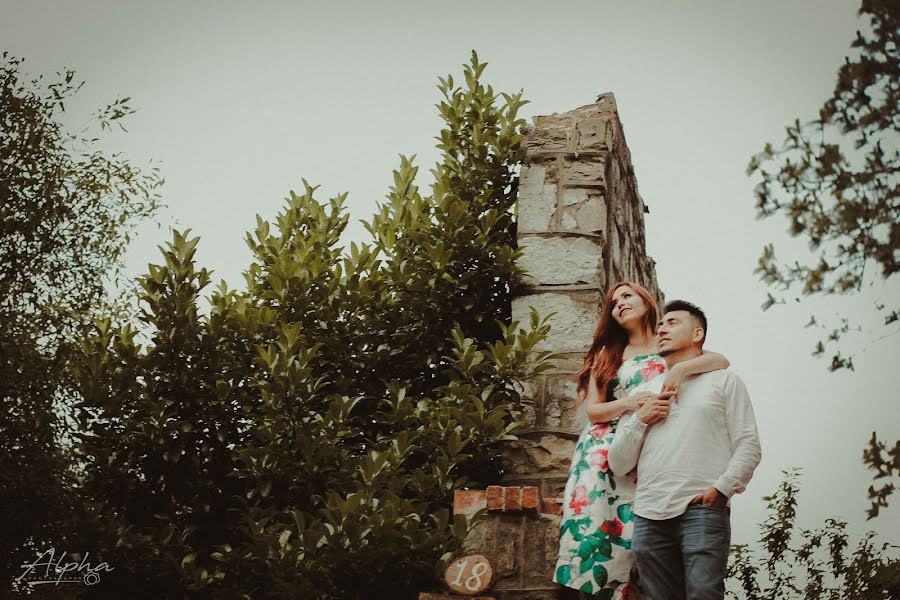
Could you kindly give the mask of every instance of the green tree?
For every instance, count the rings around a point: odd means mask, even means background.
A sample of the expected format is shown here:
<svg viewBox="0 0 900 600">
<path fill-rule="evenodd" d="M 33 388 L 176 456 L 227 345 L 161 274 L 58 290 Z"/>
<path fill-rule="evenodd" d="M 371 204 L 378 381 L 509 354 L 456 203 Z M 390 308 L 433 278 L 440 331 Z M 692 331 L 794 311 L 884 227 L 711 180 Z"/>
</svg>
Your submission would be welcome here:
<svg viewBox="0 0 900 600">
<path fill-rule="evenodd" d="M 844 294 L 857 294 L 867 278 L 890 285 L 898 271 L 900 256 L 900 48 L 900 4 L 889 0 L 863 0 L 859 12 L 866 22 L 865 32 L 858 31 L 851 47 L 857 52 L 839 68 L 833 95 L 820 107 L 818 119 L 802 124 L 799 119 L 787 128 L 786 138 L 777 149 L 771 143 L 749 161 L 748 174 L 762 178 L 755 190 L 757 218 L 769 218 L 779 214 L 789 220 L 789 234 L 807 240 L 813 258 L 809 263 L 780 264 L 771 243 L 764 247 L 755 272 L 772 288 L 781 292 L 799 289 L 801 296 Z M 886 506 L 900 472 L 900 440 L 895 441 L 891 450 L 874 437 L 862 458 L 877 480 L 889 480 L 878 488 L 870 487 L 870 519 Z M 820 323 L 813 314 L 806 326 L 823 328 L 827 335 L 816 343 L 813 356 L 831 355 L 829 369 L 853 368 L 853 355 L 843 356 L 838 345 L 844 334 L 862 329 L 844 317 L 837 323 Z M 883 330 L 877 333 L 882 338 L 900 333 L 900 308 L 893 299 L 875 306 L 883 316 Z M 763 309 L 785 300 L 769 293 Z"/>
<path fill-rule="evenodd" d="M 839 68 L 834 93 L 822 106 L 817 119 L 801 124 L 799 118 L 787 128 L 787 136 L 778 148 L 768 143 L 762 152 L 752 158 L 747 173 L 762 178 L 755 190 L 758 218 L 767 218 L 780 214 L 789 221 L 789 234 L 807 240 L 813 257 L 809 263 L 780 264 L 771 243 L 764 248 L 756 270 L 763 281 L 778 290 L 799 289 L 801 296 L 858 293 L 868 273 L 870 278 L 889 281 L 898 273 L 900 238 L 900 146 L 900 5 L 889 0 L 863 0 L 859 12 L 866 22 L 865 32 L 858 31 L 851 45 L 857 52 Z M 814 355 L 823 355 L 828 347 L 837 346 L 841 336 L 854 326 L 847 320 L 825 328 L 829 335 L 817 344 Z M 896 334 L 900 305 L 877 304 L 890 335 Z M 830 369 L 853 368 L 852 356 L 844 357 L 837 348 L 830 361 Z M 764 309 L 784 300 L 769 294 Z M 813 316 L 807 326 L 820 325 Z"/>
<path fill-rule="evenodd" d="M 409 597 L 428 586 L 467 531 L 465 518 L 451 518 L 448 510 L 454 487 L 497 482 L 502 470 L 499 447 L 515 428 L 510 411 L 520 399 L 514 383 L 548 369 L 549 353 L 534 350 L 549 328 L 533 312 L 529 331 L 510 321 L 509 299 L 521 277 L 514 234 L 515 166 L 522 160 L 520 95 L 499 95 L 479 81 L 485 67 L 474 54 L 460 87 L 449 77 L 441 80 L 442 154 L 430 195 L 422 195 L 415 184 L 416 166 L 403 157 L 387 200 L 367 225 L 373 242 L 340 247 L 338 242 L 347 222 L 342 195 L 320 205 L 311 186 L 291 197 L 272 223 L 261 218 L 246 239 L 254 258 L 245 273 L 247 291 L 231 290 L 223 282 L 209 297 L 209 311 L 201 309 L 201 295 L 211 277 L 193 261 L 198 240 L 178 231 L 163 252 L 164 261 L 140 280 L 142 308 L 140 324 L 100 322 L 95 335 L 85 344 L 81 384 L 82 453 L 88 468 L 84 488 L 108 524 L 104 560 L 121 567 L 126 579 L 109 581 L 108 594 L 118 597 L 133 578 L 144 582 L 138 593 L 156 597 L 190 594 L 194 598 L 324 598 Z M 151 337 L 141 345 L 138 330 Z"/>
<path fill-rule="evenodd" d="M 6 586 L 13 566 L 32 556 L 35 547 L 61 543 L 70 531 L 64 517 L 77 510 L 77 499 L 69 492 L 74 478 L 66 437 L 72 426 L 64 419 L 74 397 L 75 382 L 71 368 L 79 337 L 91 327 L 93 318 L 110 308 L 103 288 L 114 274 L 134 225 L 153 214 L 158 205 L 157 189 L 163 183 L 155 170 L 143 171 L 120 155 L 110 155 L 99 148 L 98 134 L 120 124 L 133 111 L 127 98 L 117 100 L 94 114 L 83 130 L 73 133 L 62 124 L 65 105 L 82 87 L 71 70 L 46 82 L 42 76 L 31 80 L 22 70 L 22 61 L 4 53 L 0 62 L 0 406 L 0 511 L 4 516 L 3 534 L 0 538 L 0 573 Z"/>
<path fill-rule="evenodd" d="M 898 546 L 876 543 L 875 532 L 869 532 L 852 546 L 846 523 L 836 519 L 828 519 L 822 528 L 795 531 L 799 470 L 792 469 L 784 472 L 785 477 L 775 494 L 764 498 L 768 504 L 769 516 L 761 526 L 761 537 L 757 549 L 745 544 L 732 546 L 727 582 L 729 596 L 745 600 L 812 599 L 851 600 L 884 600 L 900 597 L 900 559 L 897 554 Z"/>
<path fill-rule="evenodd" d="M 868 489 L 868 493 L 871 504 L 867 511 L 867 518 L 871 519 L 879 515 L 880 509 L 888 507 L 888 499 L 897 488 L 895 484 L 900 475 L 900 441 L 895 441 L 893 447 L 889 449 L 886 444 L 878 439 L 876 432 L 873 432 L 868 445 L 863 452 L 863 460 L 869 470 L 874 472 L 873 478 L 875 482 L 887 480 L 876 489 L 874 482 Z"/>
</svg>

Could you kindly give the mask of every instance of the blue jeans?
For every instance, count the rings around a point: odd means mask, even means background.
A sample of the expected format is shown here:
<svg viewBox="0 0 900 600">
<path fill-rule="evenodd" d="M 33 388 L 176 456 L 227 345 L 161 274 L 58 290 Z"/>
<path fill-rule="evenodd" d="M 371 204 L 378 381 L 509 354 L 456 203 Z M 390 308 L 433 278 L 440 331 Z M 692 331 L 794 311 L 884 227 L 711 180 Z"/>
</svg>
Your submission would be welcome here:
<svg viewBox="0 0 900 600">
<path fill-rule="evenodd" d="M 667 520 L 652 520 L 635 516 L 633 548 L 639 581 L 645 600 L 722 600 L 725 592 L 724 579 L 726 574 L 730 540 L 730 509 L 726 507 L 707 507 L 700 505 L 690 505 L 682 515 Z"/>
</svg>

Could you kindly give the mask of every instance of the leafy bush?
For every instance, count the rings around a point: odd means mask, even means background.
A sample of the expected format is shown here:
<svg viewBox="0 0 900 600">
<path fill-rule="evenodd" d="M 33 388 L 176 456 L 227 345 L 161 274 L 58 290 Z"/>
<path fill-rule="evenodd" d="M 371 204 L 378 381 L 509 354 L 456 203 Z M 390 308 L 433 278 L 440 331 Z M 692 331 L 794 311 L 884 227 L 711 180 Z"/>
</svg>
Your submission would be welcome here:
<svg viewBox="0 0 900 600">
<path fill-rule="evenodd" d="M 193 262 L 198 239 L 178 231 L 142 280 L 140 324 L 101 322 L 84 348 L 79 409 L 85 490 L 110 544 L 103 558 L 129 576 L 100 585 L 113 597 L 127 584 L 129 595 L 234 598 L 327 598 L 404 597 L 428 586 L 466 532 L 466 520 L 448 515 L 453 488 L 496 482 L 501 474 L 499 446 L 515 428 L 509 411 L 519 399 L 515 384 L 549 368 L 550 353 L 534 351 L 550 328 L 534 312 L 527 332 L 510 319 L 510 299 L 520 278 L 512 210 L 516 191 L 515 167 L 521 160 L 521 94 L 499 96 L 479 81 L 485 67 L 473 53 L 462 88 L 441 78 L 442 153 L 431 195 L 419 194 L 413 162 L 403 157 L 388 199 L 369 224 L 372 244 L 338 246 L 347 219 L 341 195 L 322 206 L 307 183 L 303 195 L 291 194 L 282 212 L 271 223 L 259 218 L 247 241 L 254 258 L 246 273 L 247 291 L 234 291 L 223 283 L 210 295 L 208 315 L 200 297 L 211 275 Z M 148 333 L 149 343 L 141 345 L 139 331 Z"/>
<path fill-rule="evenodd" d="M 812 531 L 800 529 L 798 536 L 795 532 L 797 496 L 799 489 L 799 470 L 785 470 L 785 478 L 777 491 L 772 496 L 766 497 L 770 516 L 761 526 L 760 548 L 756 550 L 747 545 L 733 545 L 729 569 L 730 596 L 744 600 L 815 599 L 885 600 L 898 597 L 900 593 L 900 562 L 896 552 L 897 546 L 876 543 L 874 532 L 866 533 L 852 549 L 846 523 L 836 519 L 828 519 L 823 527 Z"/>
</svg>

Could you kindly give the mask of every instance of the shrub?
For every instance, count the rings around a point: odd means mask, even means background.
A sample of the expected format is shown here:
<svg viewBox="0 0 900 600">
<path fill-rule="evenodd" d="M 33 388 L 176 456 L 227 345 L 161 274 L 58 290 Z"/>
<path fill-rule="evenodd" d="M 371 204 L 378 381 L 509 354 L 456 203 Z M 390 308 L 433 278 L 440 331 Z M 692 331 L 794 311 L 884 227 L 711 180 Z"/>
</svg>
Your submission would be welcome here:
<svg viewBox="0 0 900 600">
<path fill-rule="evenodd" d="M 900 590 L 900 562 L 897 558 L 895 545 L 876 543 L 874 532 L 868 532 L 852 548 L 846 522 L 829 518 L 823 527 L 816 530 L 795 530 L 797 495 L 799 491 L 799 470 L 785 470 L 785 478 L 775 494 L 764 498 L 768 503 L 769 517 L 761 526 L 760 548 L 754 549 L 747 545 L 733 545 L 729 569 L 730 596 L 747 600 L 820 599 L 885 600 L 898 597 Z"/>
<path fill-rule="evenodd" d="M 311 186 L 291 197 L 273 223 L 258 217 L 256 229 L 246 237 L 254 258 L 246 272 L 247 291 L 230 290 L 223 282 L 209 297 L 208 313 L 200 305 L 211 275 L 193 261 L 198 239 L 179 231 L 163 251 L 164 260 L 141 279 L 142 315 L 138 324 L 99 322 L 95 335 L 85 343 L 81 377 L 81 453 L 86 464 L 84 488 L 116 549 L 108 548 L 104 559 L 144 582 L 141 594 L 226 598 L 365 598 L 387 591 L 400 598 L 428 585 L 466 533 L 466 519 L 448 515 L 453 488 L 496 482 L 502 473 L 498 449 L 515 428 L 509 411 L 519 399 L 515 383 L 547 370 L 552 355 L 534 349 L 550 328 L 533 312 L 529 331 L 511 321 L 509 303 L 522 274 L 516 264 L 514 205 L 517 166 L 521 159 L 521 94 L 499 96 L 479 81 L 485 67 L 474 53 L 461 88 L 449 76 L 441 81 L 441 156 L 431 194 L 424 197 L 415 185 L 416 167 L 403 157 L 388 198 L 367 226 L 373 243 L 338 246 L 347 219 L 340 196 L 320 205 Z M 148 332 L 149 344 L 140 345 L 138 331 Z M 115 595 L 115 581 L 104 587 Z"/>
</svg>

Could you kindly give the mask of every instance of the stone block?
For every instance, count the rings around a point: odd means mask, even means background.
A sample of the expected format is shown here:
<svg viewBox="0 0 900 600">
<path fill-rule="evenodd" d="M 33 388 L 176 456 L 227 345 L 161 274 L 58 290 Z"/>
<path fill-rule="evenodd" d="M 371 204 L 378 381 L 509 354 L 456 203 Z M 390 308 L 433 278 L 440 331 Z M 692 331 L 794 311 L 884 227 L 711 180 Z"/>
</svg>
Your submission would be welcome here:
<svg viewBox="0 0 900 600">
<path fill-rule="evenodd" d="M 504 512 L 521 512 L 521 502 L 522 488 L 518 486 L 509 486 L 504 488 Z"/>
<path fill-rule="evenodd" d="M 488 486 L 486 493 L 486 501 L 488 512 L 502 512 L 504 508 L 504 491 L 502 486 Z"/>
<path fill-rule="evenodd" d="M 523 554 L 524 563 L 522 567 L 523 581 L 523 587 L 527 588 L 538 587 L 553 587 L 552 577 L 558 556 L 560 523 L 560 517 L 545 514 L 541 514 L 537 518 L 527 519 L 523 525 L 525 530 L 523 535 L 528 551 Z"/>
<path fill-rule="evenodd" d="M 538 402 L 534 400 L 526 398 L 511 407 L 510 413 L 513 420 L 519 423 L 519 427 L 518 431 L 534 429 L 540 426 L 537 408 Z"/>
<path fill-rule="evenodd" d="M 547 375 L 547 388 L 543 410 L 543 426 L 569 430 L 575 434 L 579 434 L 587 422 L 585 404 L 577 400 L 577 383 L 573 380 L 574 373 Z"/>
<path fill-rule="evenodd" d="M 543 397 L 544 376 L 540 376 L 536 378 L 522 381 L 513 381 L 511 387 L 517 393 L 524 399 L 528 399 L 534 401 L 540 401 Z"/>
<path fill-rule="evenodd" d="M 590 200 L 574 208 L 571 212 L 575 224 L 574 229 L 580 231 L 595 233 L 605 234 L 607 227 L 607 208 L 605 198 L 602 194 L 593 195 Z"/>
<path fill-rule="evenodd" d="M 547 322 L 551 328 L 546 339 L 535 346 L 537 351 L 550 350 L 556 352 L 584 352 L 589 348 L 599 315 L 600 295 L 599 290 L 587 290 L 578 292 L 542 292 L 514 298 L 512 302 L 512 319 L 525 323 L 529 322 L 530 308 L 535 308 L 541 316 L 556 312 Z"/>
<path fill-rule="evenodd" d="M 588 194 L 590 190 L 581 188 L 567 188 L 562 191 L 560 196 L 561 204 L 564 207 L 581 204 L 588 199 Z"/>
<path fill-rule="evenodd" d="M 464 542 L 462 553 L 480 553 L 485 554 L 494 564 L 494 560 L 490 553 L 495 542 L 495 530 L 498 519 L 493 515 L 484 514 L 472 524 L 468 534 Z"/>
<path fill-rule="evenodd" d="M 607 142 L 607 130 L 610 120 L 608 116 L 592 118 L 579 120 L 576 126 L 579 136 L 578 151 L 604 151 L 609 149 Z"/>
<path fill-rule="evenodd" d="M 598 110 L 609 112 L 617 112 L 617 106 L 614 94 L 610 92 L 606 92 L 597 97 L 595 104 Z"/>
<path fill-rule="evenodd" d="M 529 126 L 524 128 L 525 136 L 522 143 L 528 154 L 552 152 L 562 152 L 567 149 L 572 133 L 572 129 L 568 127 Z"/>
<path fill-rule="evenodd" d="M 517 263 L 528 273 L 524 279 L 528 283 L 535 285 L 550 285 L 595 283 L 600 276 L 603 263 L 603 248 L 596 238 L 568 236 L 564 237 L 547 237 L 531 235 L 519 236 L 518 242 L 523 254 Z"/>
<path fill-rule="evenodd" d="M 487 495 L 485 490 L 454 490 L 453 507 L 453 514 L 461 514 L 470 517 L 480 510 L 486 508 L 487 504 Z"/>
<path fill-rule="evenodd" d="M 543 376 L 530 380 L 513 382 L 511 388 L 520 395 L 520 401 L 514 403 L 511 409 L 511 414 L 514 420 L 519 422 L 522 429 L 532 429 L 541 425 L 537 416 L 537 408 L 542 401 L 543 397 L 544 377 Z"/>
<path fill-rule="evenodd" d="M 576 122 L 581 120 L 599 117 L 599 116 L 603 116 L 603 112 L 596 103 L 586 105 L 582 106 L 565 113 L 565 115 L 572 117 Z"/>
<path fill-rule="evenodd" d="M 575 118 L 571 113 L 557 114 L 555 113 L 550 115 L 535 116 L 533 120 L 534 126 L 536 128 L 563 128 L 575 126 Z"/>
<path fill-rule="evenodd" d="M 606 197 L 600 190 L 593 188 L 566 188 L 561 194 L 560 206 L 558 210 L 561 215 L 560 222 L 562 230 L 605 235 L 607 227 L 607 214 Z"/>
<path fill-rule="evenodd" d="M 521 557 L 522 553 L 523 517 L 521 513 L 517 515 L 486 515 L 474 524 L 464 543 L 463 551 L 481 553 L 488 557 L 495 569 L 496 579 L 493 589 L 514 588 L 519 586 L 522 563 Z"/>
<path fill-rule="evenodd" d="M 504 455 L 509 466 L 507 472 L 511 475 L 560 474 L 565 475 L 569 468 L 576 441 L 575 437 L 567 437 L 552 433 L 543 433 L 540 437 L 533 439 L 524 437 L 507 445 L 504 449 Z"/>
<path fill-rule="evenodd" d="M 544 477 L 542 481 L 542 495 L 546 498 L 556 498 L 563 499 L 565 494 L 565 487 L 567 483 L 567 471 L 557 475 Z M 571 462 L 571 456 L 568 464 L 567 462 L 567 470 Z"/>
<path fill-rule="evenodd" d="M 517 197 L 518 207 L 518 229 L 525 231 L 545 231 L 550 229 L 551 220 L 556 208 L 557 185 L 551 181 L 546 181 L 547 169 L 544 165 L 532 165 L 522 168 L 520 175 L 520 183 Z"/>
<path fill-rule="evenodd" d="M 566 159 L 563 163 L 563 169 L 564 175 L 563 182 L 567 184 L 573 183 L 582 184 L 588 184 L 594 186 L 600 186 L 605 185 L 606 180 L 605 176 L 606 162 L 603 158 L 595 157 L 583 157 L 576 159 Z"/>
</svg>

